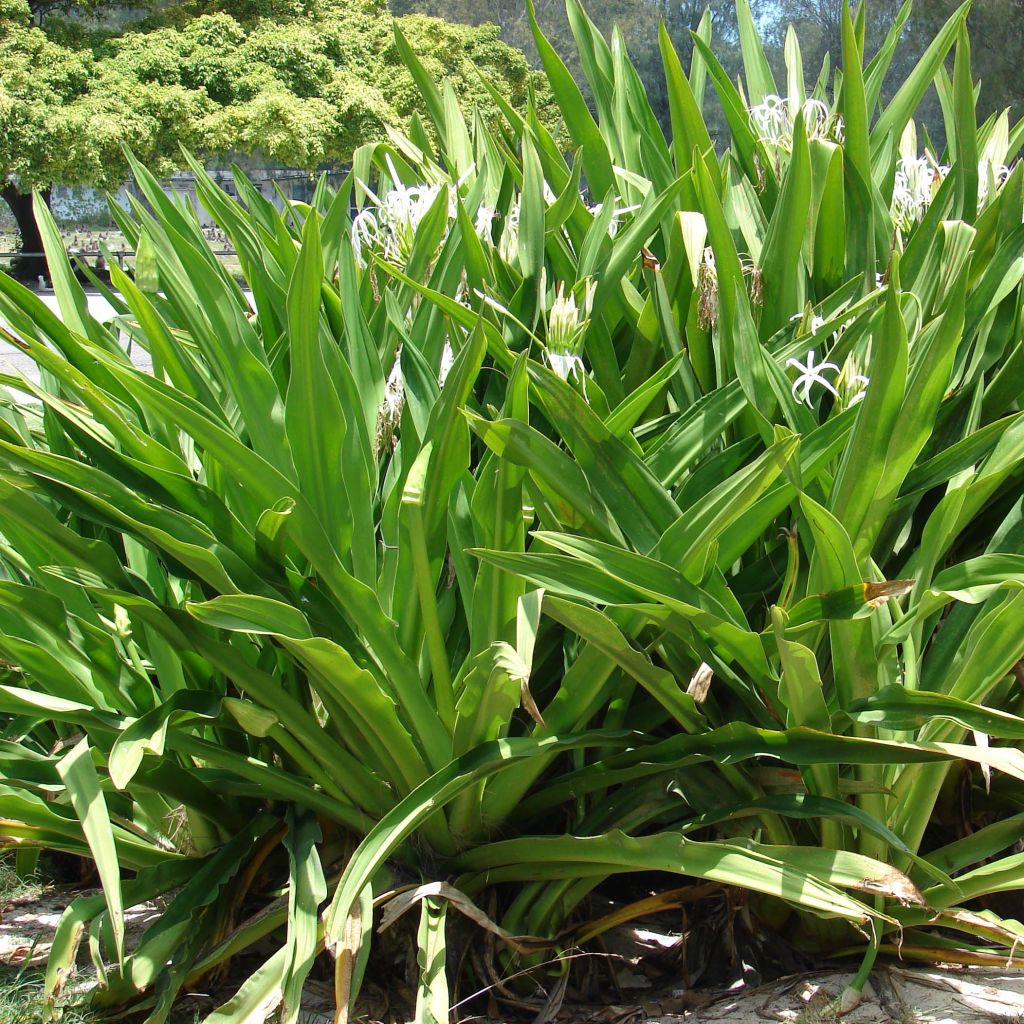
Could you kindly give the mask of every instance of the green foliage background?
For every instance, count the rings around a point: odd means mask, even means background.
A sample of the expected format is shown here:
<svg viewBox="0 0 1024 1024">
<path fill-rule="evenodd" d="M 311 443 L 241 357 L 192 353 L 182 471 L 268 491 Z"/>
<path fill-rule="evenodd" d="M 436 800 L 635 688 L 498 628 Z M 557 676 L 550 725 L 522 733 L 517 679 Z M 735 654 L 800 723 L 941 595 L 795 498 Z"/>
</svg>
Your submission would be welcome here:
<svg viewBox="0 0 1024 1024">
<path fill-rule="evenodd" d="M 59 183 L 119 184 L 127 171 L 121 147 L 128 145 L 158 171 L 181 166 L 180 144 L 203 153 L 257 153 L 270 162 L 311 169 L 326 162 L 345 163 L 360 143 L 383 137 L 386 125 L 401 126 L 423 106 L 393 41 L 393 20 L 384 0 L 325 1 L 312 4 L 230 4 L 218 9 L 198 4 L 176 4 L 142 21 L 127 21 L 118 29 L 91 27 L 91 22 L 52 16 L 35 26 L 27 3 L 9 0 L 0 9 L 0 179 L 16 176 L 22 189 Z M 479 79 L 484 74 L 518 107 L 523 107 L 532 75 L 524 57 L 500 41 L 496 27 L 473 28 L 416 15 L 398 19 L 411 44 L 434 74 L 451 78 L 459 99 L 495 111 Z"/>
</svg>

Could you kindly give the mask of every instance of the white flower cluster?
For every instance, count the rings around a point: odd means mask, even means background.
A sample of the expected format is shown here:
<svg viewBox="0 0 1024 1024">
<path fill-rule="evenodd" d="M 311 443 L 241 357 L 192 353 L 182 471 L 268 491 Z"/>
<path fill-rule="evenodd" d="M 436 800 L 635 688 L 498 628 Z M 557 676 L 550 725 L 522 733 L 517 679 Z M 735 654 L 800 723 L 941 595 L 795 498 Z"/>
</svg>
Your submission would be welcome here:
<svg viewBox="0 0 1024 1024">
<path fill-rule="evenodd" d="M 367 250 L 376 250 L 386 259 L 404 265 L 410 258 L 418 227 L 437 200 L 444 186 L 421 184 L 407 186 L 402 184 L 391 158 L 387 157 L 388 169 L 395 186 L 379 198 L 365 183 L 359 182 L 372 202 L 353 219 L 351 234 L 353 249 L 361 266 L 366 266 L 365 255 Z M 474 226 L 480 238 L 489 238 L 495 212 L 482 204 L 478 209 Z M 456 201 L 468 173 L 448 187 L 448 218 L 451 222 L 457 215 Z"/>
<path fill-rule="evenodd" d="M 978 201 L 980 208 L 987 198 L 991 189 L 996 190 L 1003 185 L 1009 176 L 1011 168 L 1005 165 L 995 163 L 987 159 L 982 159 L 979 164 L 979 178 Z"/>
<path fill-rule="evenodd" d="M 787 360 L 787 367 L 798 370 L 798 374 L 791 387 L 793 398 L 813 408 L 812 389 L 816 384 L 832 394 L 841 408 L 847 408 L 865 399 L 869 378 L 860 372 L 860 366 L 856 358 L 851 354 L 841 369 L 836 363 L 828 361 L 816 362 L 816 349 L 810 349 L 805 356 L 806 364 L 794 358 Z M 799 323 L 796 330 L 797 336 L 809 332 L 814 338 L 827 322 L 808 308 L 806 312 L 794 314 L 789 320 Z M 839 329 L 840 333 L 853 323 L 852 319 L 842 324 Z M 826 371 L 836 376 L 831 380 L 824 375 Z M 827 333 L 830 337 L 835 334 L 834 330 Z"/>
<path fill-rule="evenodd" d="M 922 219 L 943 180 L 950 171 L 950 166 L 938 164 L 929 153 L 922 157 L 904 156 L 897 163 L 890 212 L 895 226 L 905 233 Z M 1011 171 L 1008 167 L 983 157 L 978 166 L 978 205 L 980 209 L 992 191 L 996 190 L 1005 182 Z"/>
<path fill-rule="evenodd" d="M 443 189 L 448 188 L 448 223 L 457 217 L 457 200 L 462 186 L 472 172 L 472 168 L 455 183 L 447 186 L 422 184 L 404 185 L 389 155 L 386 160 L 393 187 L 379 196 L 364 183 L 359 182 L 371 203 L 352 219 L 351 242 L 359 264 L 366 267 L 366 254 L 372 251 L 397 264 L 404 265 L 410 258 L 419 226 L 436 202 Z M 518 253 L 521 201 L 517 194 L 512 200 L 497 240 L 498 254 L 505 263 L 514 262 Z M 495 209 L 482 202 L 476 211 L 474 227 L 479 238 L 488 243 L 494 241 L 494 224 L 500 215 Z M 625 218 L 638 209 L 640 205 L 619 205 L 621 201 L 616 196 L 615 206 L 608 230 L 609 236 L 614 238 Z M 558 199 L 550 186 L 544 181 L 544 200 L 549 207 Z M 587 208 L 594 218 L 601 213 L 602 207 L 601 203 Z"/>
<path fill-rule="evenodd" d="M 805 129 L 808 139 L 816 139 L 841 143 L 843 139 L 843 120 L 840 114 L 831 112 L 822 101 L 811 98 L 801 103 L 793 98 L 767 95 L 762 102 L 750 108 L 749 114 L 752 125 L 760 140 L 765 144 L 787 152 L 791 152 L 794 126 L 798 112 L 803 112 Z"/>
<path fill-rule="evenodd" d="M 417 228 L 436 200 L 440 186 L 399 186 L 379 198 L 370 193 L 375 205 L 364 209 L 353 219 L 352 232 L 353 248 L 361 265 L 365 265 L 364 252 L 368 249 L 379 250 L 386 259 L 405 263 L 410 256 Z"/>
<path fill-rule="evenodd" d="M 589 324 L 596 284 L 591 278 L 579 283 L 582 287 L 582 305 L 578 305 L 574 289 L 566 293 L 564 282 L 558 284 L 555 297 L 548 314 L 544 356 L 552 371 L 564 380 L 574 377 L 582 384 L 585 394 L 585 367 L 580 353 L 586 330 Z"/>
<path fill-rule="evenodd" d="M 905 233 L 921 219 L 931 203 L 935 191 L 949 170 L 948 166 L 938 165 L 927 155 L 922 157 L 905 156 L 900 159 L 896 170 L 890 212 L 895 226 Z"/>
</svg>

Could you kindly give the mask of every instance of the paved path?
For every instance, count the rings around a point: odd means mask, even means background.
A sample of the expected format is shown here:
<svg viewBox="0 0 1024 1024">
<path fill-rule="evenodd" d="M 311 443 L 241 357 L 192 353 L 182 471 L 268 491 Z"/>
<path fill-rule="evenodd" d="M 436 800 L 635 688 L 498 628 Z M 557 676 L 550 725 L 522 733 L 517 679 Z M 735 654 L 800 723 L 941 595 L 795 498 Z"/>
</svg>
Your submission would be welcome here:
<svg viewBox="0 0 1024 1024">
<path fill-rule="evenodd" d="M 0 373 L 13 374 L 26 377 L 35 383 L 39 383 L 39 372 L 33 360 L 15 347 L 0 338 Z M 97 293 L 87 293 L 89 311 L 94 318 L 102 322 L 109 321 L 114 315 L 114 310 L 104 297 Z M 137 346 L 133 346 L 131 351 L 133 362 L 141 368 L 150 369 L 152 364 L 148 353 Z M 53 311 L 58 312 L 56 297 L 52 292 L 43 292 L 38 295 Z M 0 315 L 0 324 L 4 323 L 2 315 Z"/>
</svg>

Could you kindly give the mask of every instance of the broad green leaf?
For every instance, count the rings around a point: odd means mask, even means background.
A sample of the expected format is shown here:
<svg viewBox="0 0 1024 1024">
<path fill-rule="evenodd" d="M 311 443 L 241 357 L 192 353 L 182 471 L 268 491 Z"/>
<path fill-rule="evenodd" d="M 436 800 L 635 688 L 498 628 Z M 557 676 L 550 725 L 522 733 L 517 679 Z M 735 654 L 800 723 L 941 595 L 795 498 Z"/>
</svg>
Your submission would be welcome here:
<svg viewBox="0 0 1024 1024">
<path fill-rule="evenodd" d="M 843 894 L 839 887 L 860 888 L 870 892 L 897 892 L 911 900 L 918 894 L 908 879 L 884 865 L 849 853 L 745 843 L 694 842 L 671 832 L 635 838 L 614 832 L 598 837 L 530 837 L 491 844 L 461 855 L 455 863 L 464 871 L 486 871 L 493 879 L 514 880 L 526 878 L 522 856 L 530 843 L 542 855 L 536 868 L 543 877 L 579 877 L 639 870 L 667 871 L 720 882 L 779 897 L 825 916 L 840 916 L 852 921 L 864 922 L 875 913 L 857 900 Z"/>
<path fill-rule="evenodd" d="M 704 726 L 703 717 L 692 696 L 685 691 L 670 673 L 653 665 L 649 658 L 634 648 L 609 616 L 583 606 L 547 595 L 543 608 L 548 616 L 563 624 L 610 658 L 650 693 L 676 720 L 686 731 L 694 731 Z"/>
<path fill-rule="evenodd" d="M 692 168 L 694 149 L 703 155 L 714 153 L 714 147 L 701 112 L 700 105 L 683 70 L 677 53 L 665 26 L 663 22 L 659 26 L 659 45 L 666 78 L 666 85 L 673 136 L 672 145 L 676 174 L 681 175 Z"/>
<path fill-rule="evenodd" d="M 739 35 L 746 81 L 747 95 L 752 106 L 762 103 L 767 95 L 775 95 L 778 91 L 756 26 L 753 18 L 748 0 L 736 0 L 736 12 Z"/>
<path fill-rule="evenodd" d="M 77 745 L 57 763 L 57 770 L 64 784 L 72 806 L 80 821 L 101 881 L 113 931 L 115 947 L 119 963 L 124 960 L 124 913 L 119 864 L 106 803 L 101 789 L 100 780 L 94 764 L 88 739 L 83 737 Z"/>
<path fill-rule="evenodd" d="M 797 115 L 793 129 L 793 148 L 782 182 L 781 192 L 769 225 L 761 257 L 761 266 L 764 284 L 764 295 L 760 324 L 760 337 L 768 338 L 802 308 L 804 297 L 800 285 L 804 277 L 800 267 L 811 202 L 811 165 L 802 111 Z M 830 223 L 829 230 L 835 232 L 839 226 Z"/>
<path fill-rule="evenodd" d="M 319 935 L 318 908 L 328 895 L 327 886 L 316 844 L 322 840 L 320 829 L 313 816 L 293 814 L 289 814 L 289 830 L 284 841 L 289 854 L 289 892 L 287 953 L 282 996 L 282 1021 L 293 1024 L 298 1020 L 303 985 L 313 965 L 317 950 Z"/>
<path fill-rule="evenodd" d="M 324 270 L 318 217 L 314 212 L 304 222 L 302 244 L 289 285 L 287 301 L 287 327 L 289 335 L 290 376 L 285 401 L 285 422 L 300 487 L 339 552 L 347 549 L 352 523 L 339 509 L 337 482 L 342 467 L 342 445 L 346 429 L 346 415 L 321 348 L 321 286 Z"/>
<path fill-rule="evenodd" d="M 582 151 L 583 169 L 591 190 L 598 195 L 604 195 L 615 186 L 611 161 L 602 135 L 588 108 L 581 92 L 562 60 L 543 34 L 536 20 L 533 0 L 527 0 L 527 9 L 538 54 L 561 110 L 569 135 Z"/>
</svg>

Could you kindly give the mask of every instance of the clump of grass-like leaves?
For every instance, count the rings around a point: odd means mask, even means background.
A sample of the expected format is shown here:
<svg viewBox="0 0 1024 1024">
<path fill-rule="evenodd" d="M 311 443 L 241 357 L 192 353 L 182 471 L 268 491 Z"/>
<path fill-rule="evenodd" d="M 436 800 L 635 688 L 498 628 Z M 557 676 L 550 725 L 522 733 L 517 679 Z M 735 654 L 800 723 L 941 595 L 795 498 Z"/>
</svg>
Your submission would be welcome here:
<svg viewBox="0 0 1024 1024">
<path fill-rule="evenodd" d="M 420 904 L 420 1014 L 446 1015 L 445 921 L 453 909 L 502 934 L 511 967 L 592 939 L 611 921 L 587 922 L 586 897 L 614 874 L 666 871 L 749 892 L 749 920 L 807 950 L 863 955 L 851 1003 L 880 951 L 964 963 L 1013 963 L 1022 927 L 994 912 L 990 897 L 1022 885 L 1024 813 L 1020 664 L 1024 651 L 1024 421 L 1021 407 L 1024 244 L 1020 126 L 1003 113 L 978 126 L 963 7 L 885 104 L 882 90 L 909 3 L 877 54 L 864 60 L 864 12 L 844 13 L 842 68 L 805 95 L 798 42 L 789 36 L 786 84 L 775 82 L 745 0 L 737 2 L 745 71 L 740 92 L 716 61 L 705 19 L 688 73 L 661 37 L 673 122 L 666 138 L 618 38 L 609 45 L 574 0 L 567 7 L 596 112 L 538 31 L 536 44 L 564 123 L 558 142 L 532 110 L 490 127 L 430 79 L 399 39 L 433 121 L 358 152 L 345 186 L 279 212 L 240 175 L 235 202 L 193 163 L 201 200 L 240 253 L 244 292 L 211 254 L 195 218 L 136 165 L 143 202 L 118 219 L 138 254 L 133 274 L 112 267 L 114 320 L 93 321 L 46 209 L 38 210 L 61 314 L 0 275 L 4 334 L 36 360 L 39 383 L 11 378 L 0 416 L 0 709 L 5 716 L 0 813 L 6 841 L 94 857 L 105 892 L 68 907 L 51 953 L 46 990 L 55 995 L 84 935 L 107 973 L 97 1006 L 137 1005 L 164 1022 L 177 995 L 256 940 L 274 934 L 277 950 L 211 1021 L 296 1020 L 302 984 L 324 946 L 335 958 L 340 1020 L 354 999 L 370 953 L 374 904 L 391 914 Z M 175 893 L 133 952 L 123 950 L 123 908 Z M 933 84 L 946 112 L 947 148 L 917 137 L 913 112 Z M 718 93 L 733 139 L 717 154 L 700 113 L 708 84 Z M 132 366 L 119 335 L 150 354 L 152 373 Z M 497 923 L 478 911 L 495 895 Z"/>
</svg>

